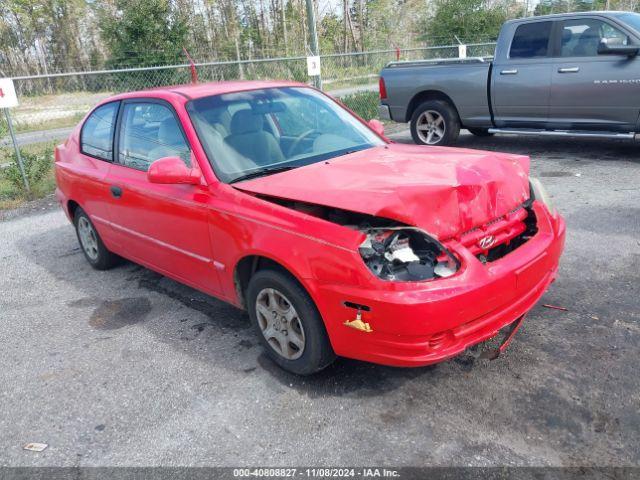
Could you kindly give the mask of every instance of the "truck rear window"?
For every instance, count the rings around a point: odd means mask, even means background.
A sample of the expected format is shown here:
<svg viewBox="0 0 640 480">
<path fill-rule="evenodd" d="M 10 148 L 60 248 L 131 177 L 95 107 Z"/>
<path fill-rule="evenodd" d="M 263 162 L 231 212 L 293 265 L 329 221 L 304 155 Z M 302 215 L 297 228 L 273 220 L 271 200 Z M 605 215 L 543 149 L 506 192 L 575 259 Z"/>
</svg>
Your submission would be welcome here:
<svg viewBox="0 0 640 480">
<path fill-rule="evenodd" d="M 513 59 L 518 58 L 528 58 L 545 57 L 548 55 L 550 38 L 552 29 L 552 21 L 546 21 L 544 22 L 537 22 L 520 25 L 516 30 L 511 46 L 509 57 Z"/>
</svg>

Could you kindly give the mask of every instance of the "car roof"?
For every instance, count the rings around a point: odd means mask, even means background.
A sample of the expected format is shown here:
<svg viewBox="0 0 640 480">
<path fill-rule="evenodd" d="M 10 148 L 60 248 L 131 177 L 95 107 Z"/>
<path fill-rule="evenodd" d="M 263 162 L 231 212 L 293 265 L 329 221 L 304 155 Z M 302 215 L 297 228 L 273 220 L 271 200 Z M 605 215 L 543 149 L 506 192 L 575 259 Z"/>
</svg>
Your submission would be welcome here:
<svg viewBox="0 0 640 480">
<path fill-rule="evenodd" d="M 109 101 L 143 97 L 148 98 L 160 98 L 175 97 L 190 100 L 215 95 L 267 88 L 290 87 L 309 87 L 309 85 L 300 82 L 284 81 L 271 81 L 256 80 L 254 81 L 227 81 L 189 84 L 181 85 L 157 87 L 149 89 L 124 93 L 113 96 L 105 101 Z"/>
<path fill-rule="evenodd" d="M 595 16 L 601 16 L 614 17 L 624 13 L 631 13 L 633 12 L 615 11 L 583 11 L 581 12 L 576 12 L 564 13 L 552 14 L 537 16 L 532 16 L 509 20 L 505 23 L 513 23 L 526 22 L 534 20 L 549 20 L 560 19 L 568 17 Z"/>
</svg>

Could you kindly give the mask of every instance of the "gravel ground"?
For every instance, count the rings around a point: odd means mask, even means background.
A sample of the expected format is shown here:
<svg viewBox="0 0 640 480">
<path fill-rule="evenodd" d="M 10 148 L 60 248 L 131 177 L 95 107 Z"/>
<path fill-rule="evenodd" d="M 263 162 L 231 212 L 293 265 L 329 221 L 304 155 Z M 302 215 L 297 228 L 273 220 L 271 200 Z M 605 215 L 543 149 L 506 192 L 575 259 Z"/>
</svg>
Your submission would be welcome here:
<svg viewBox="0 0 640 480">
<path fill-rule="evenodd" d="M 640 383 L 637 366 L 640 351 L 639 278 L 640 266 L 640 146 L 630 143 L 503 137 L 480 139 L 462 135 L 460 146 L 532 154 L 533 173 L 542 178 L 568 222 L 568 236 L 559 279 L 531 313 L 504 356 L 494 361 L 472 361 L 466 356 L 429 368 L 397 369 L 343 360 L 313 378 L 299 378 L 281 371 L 264 356 L 243 312 L 135 265 L 127 264 L 107 272 L 92 271 L 80 253 L 72 228 L 59 209 L 36 209 L 27 215 L 6 215 L 0 226 L 0 466 L 201 465 L 381 465 L 404 466 L 443 465 L 560 465 L 640 465 Z M 41 453 L 22 450 L 27 442 L 44 442 L 50 446 Z M 543 308 L 542 303 L 564 306 L 568 311 Z M 394 139 L 407 142 L 407 133 L 395 134 Z"/>
</svg>

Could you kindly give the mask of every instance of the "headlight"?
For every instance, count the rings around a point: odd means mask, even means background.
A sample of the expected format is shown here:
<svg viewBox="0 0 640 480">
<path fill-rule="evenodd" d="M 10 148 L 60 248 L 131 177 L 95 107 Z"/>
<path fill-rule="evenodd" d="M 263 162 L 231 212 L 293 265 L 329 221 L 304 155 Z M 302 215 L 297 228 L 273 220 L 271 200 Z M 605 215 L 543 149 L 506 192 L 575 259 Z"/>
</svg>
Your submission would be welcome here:
<svg viewBox="0 0 640 480">
<path fill-rule="evenodd" d="M 381 227 L 379 228 L 370 228 L 363 230 L 366 235 L 364 242 L 360 245 L 359 251 L 366 265 L 375 275 L 384 280 L 406 282 L 432 279 L 451 276 L 459 269 L 459 261 L 437 241 L 429 236 L 420 229 L 411 227 Z"/>
<path fill-rule="evenodd" d="M 530 183 L 532 200 L 537 200 L 545 204 L 552 215 L 556 215 L 556 210 L 552 200 L 550 196 L 540 180 L 534 177 L 530 177 Z"/>
</svg>

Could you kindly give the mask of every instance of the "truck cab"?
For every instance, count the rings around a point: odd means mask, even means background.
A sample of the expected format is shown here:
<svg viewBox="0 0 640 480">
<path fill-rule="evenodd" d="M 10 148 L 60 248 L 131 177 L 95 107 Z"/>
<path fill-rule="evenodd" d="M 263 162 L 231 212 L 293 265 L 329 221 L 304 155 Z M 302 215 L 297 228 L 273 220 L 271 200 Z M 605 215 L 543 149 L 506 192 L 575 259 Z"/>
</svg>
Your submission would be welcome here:
<svg viewBox="0 0 640 480">
<path fill-rule="evenodd" d="M 633 14 L 606 14 L 591 13 L 544 17 L 506 22 L 499 37 L 511 40 L 498 42 L 491 81 L 495 126 L 500 127 L 528 127 L 549 129 L 586 130 L 600 130 L 620 132 L 636 131 L 640 109 L 640 63 L 636 56 L 639 43 L 637 35 L 624 21 L 625 17 L 633 17 Z"/>
</svg>

